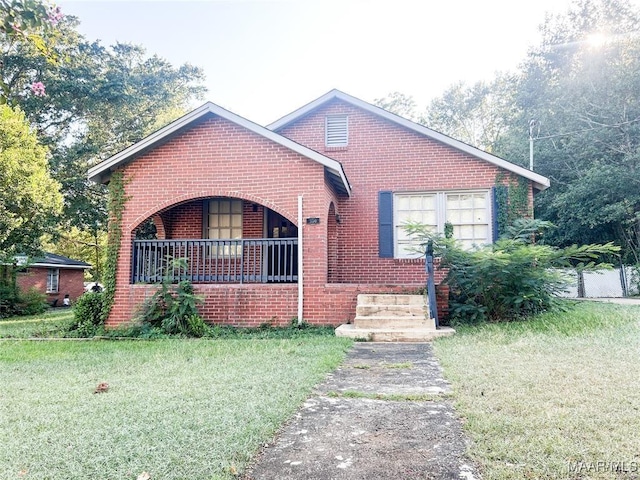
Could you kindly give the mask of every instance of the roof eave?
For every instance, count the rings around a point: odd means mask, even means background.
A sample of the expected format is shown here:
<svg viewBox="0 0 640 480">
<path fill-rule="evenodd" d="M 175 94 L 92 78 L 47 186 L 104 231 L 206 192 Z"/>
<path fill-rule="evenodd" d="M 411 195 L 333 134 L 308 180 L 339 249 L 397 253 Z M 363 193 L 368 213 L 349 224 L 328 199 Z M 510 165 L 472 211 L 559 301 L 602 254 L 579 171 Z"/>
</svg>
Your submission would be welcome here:
<svg viewBox="0 0 640 480">
<path fill-rule="evenodd" d="M 211 113 L 232 122 L 321 164 L 326 168 L 334 172 L 342 181 L 345 193 L 351 197 L 351 189 L 342 166 L 339 162 L 266 128 L 212 103 L 207 103 L 182 117 L 163 128 L 146 137 L 142 140 L 88 170 L 88 178 L 97 183 L 105 182 L 109 177 L 111 171 L 145 151 L 155 146 L 169 136 L 188 126 L 205 115 Z"/>
<path fill-rule="evenodd" d="M 418 133 L 433 139 L 458 150 L 489 162 L 530 180 L 535 188 L 541 191 L 547 189 L 550 185 L 549 179 L 532 171 L 460 141 L 416 123 L 335 89 L 268 125 L 267 128 L 276 132 L 311 112 L 332 99 L 338 99 L 393 122 Z"/>
</svg>

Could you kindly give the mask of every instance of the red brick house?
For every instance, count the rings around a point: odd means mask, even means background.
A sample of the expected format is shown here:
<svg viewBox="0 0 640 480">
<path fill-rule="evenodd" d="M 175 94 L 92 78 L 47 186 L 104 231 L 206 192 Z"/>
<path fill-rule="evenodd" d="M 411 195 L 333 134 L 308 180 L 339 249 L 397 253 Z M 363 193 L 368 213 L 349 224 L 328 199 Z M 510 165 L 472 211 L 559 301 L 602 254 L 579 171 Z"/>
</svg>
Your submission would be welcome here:
<svg viewBox="0 0 640 480">
<path fill-rule="evenodd" d="M 335 89 L 265 128 L 209 102 L 89 170 L 92 181 L 107 183 L 115 170 L 124 171 L 128 199 L 123 214 L 123 241 L 119 255 L 115 304 L 108 321 L 111 326 L 130 320 L 136 307 L 155 290 L 168 256 L 188 258 L 187 270 L 170 272 L 177 278 L 190 278 L 206 300 L 201 312 L 208 321 L 243 326 L 255 326 L 267 322 L 284 325 L 300 315 L 308 322 L 338 325 L 353 319 L 357 293 L 408 292 L 425 285 L 424 260 L 412 258 L 402 224 L 408 217 L 417 219 L 442 231 L 445 221 L 453 224 L 455 236 L 470 244 L 492 241 L 496 233 L 492 190 L 499 178 L 527 180 L 532 201 L 534 192 L 549 187 L 548 179 L 521 167 L 388 112 Z M 156 227 L 156 240 L 135 239 L 140 226 L 151 220 Z"/>
<path fill-rule="evenodd" d="M 23 291 L 34 289 L 47 295 L 47 303 L 57 306 L 62 306 L 65 295 L 69 296 L 71 303 L 84 293 L 84 271 L 91 268 L 90 264 L 63 256 L 50 253 L 46 253 L 44 257 L 36 260 L 25 269 L 18 272 L 16 279 L 19 289 Z"/>
</svg>

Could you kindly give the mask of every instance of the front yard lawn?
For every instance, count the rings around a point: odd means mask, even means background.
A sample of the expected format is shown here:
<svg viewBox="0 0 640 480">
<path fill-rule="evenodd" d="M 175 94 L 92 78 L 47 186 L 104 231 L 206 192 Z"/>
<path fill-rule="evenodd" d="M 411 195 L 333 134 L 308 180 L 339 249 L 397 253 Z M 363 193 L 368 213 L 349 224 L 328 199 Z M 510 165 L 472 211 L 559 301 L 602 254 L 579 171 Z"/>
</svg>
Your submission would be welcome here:
<svg viewBox="0 0 640 480">
<path fill-rule="evenodd" d="M 20 316 L 3 319 L 0 319 L 0 338 L 50 337 L 51 336 L 59 336 L 61 331 L 66 330 L 66 326 L 71 323 L 73 316 L 73 311 L 69 308 L 58 308 L 49 310 L 42 314 L 27 316 Z"/>
<path fill-rule="evenodd" d="M 229 479 L 242 470 L 260 445 L 270 440 L 278 427 L 295 412 L 315 384 L 342 361 L 350 342 L 332 336 L 276 340 L 235 339 L 215 340 L 95 341 L 81 342 L 59 341 L 3 341 L 0 345 L 0 466 L 0 478 L 86 479 L 90 478 L 135 479 L 144 471 L 154 479 Z M 110 388 L 104 393 L 93 393 L 100 382 L 107 382 Z"/>
<path fill-rule="evenodd" d="M 584 302 L 567 312 L 542 315 L 531 321 L 460 328 L 455 336 L 435 342 L 434 349 L 442 364 L 447 378 L 452 381 L 457 410 L 463 418 L 465 429 L 472 439 L 471 454 L 481 467 L 484 480 L 499 479 L 604 479 L 637 478 L 640 473 L 640 326 L 640 307 Z"/>
</svg>

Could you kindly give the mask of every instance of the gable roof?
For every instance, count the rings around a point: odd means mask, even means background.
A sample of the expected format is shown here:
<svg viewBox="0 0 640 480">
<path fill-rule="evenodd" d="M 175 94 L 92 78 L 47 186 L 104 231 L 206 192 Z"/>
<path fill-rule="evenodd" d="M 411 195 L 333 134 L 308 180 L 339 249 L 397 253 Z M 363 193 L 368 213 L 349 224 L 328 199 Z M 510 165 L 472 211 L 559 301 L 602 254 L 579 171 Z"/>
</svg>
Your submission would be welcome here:
<svg viewBox="0 0 640 480">
<path fill-rule="evenodd" d="M 72 259 L 68 257 L 51 253 L 45 252 L 44 257 L 36 258 L 27 266 L 32 267 L 55 268 L 85 269 L 92 268 L 91 264 L 81 261 Z M 19 265 L 21 262 L 26 262 L 27 258 L 23 256 L 17 258 Z"/>
<path fill-rule="evenodd" d="M 496 156 L 419 124 L 387 111 L 336 89 L 334 89 L 313 101 L 268 125 L 267 128 L 277 132 L 330 101 L 336 99 L 345 102 L 425 136 L 463 152 L 483 160 L 528 179 L 532 181 L 535 188 L 543 191 L 551 185 L 549 179 L 532 171 Z"/>
<path fill-rule="evenodd" d="M 325 156 L 277 133 L 231 112 L 211 102 L 207 102 L 200 107 L 190 112 L 125 149 L 89 169 L 88 174 L 89 179 L 97 183 L 103 183 L 107 181 L 114 170 L 118 167 L 134 159 L 138 156 L 168 140 L 174 135 L 191 126 L 196 122 L 207 115 L 213 114 L 227 120 L 289 149 L 323 165 L 328 173 L 331 181 L 339 193 L 351 194 L 351 189 L 342 166 L 340 162 Z"/>
</svg>

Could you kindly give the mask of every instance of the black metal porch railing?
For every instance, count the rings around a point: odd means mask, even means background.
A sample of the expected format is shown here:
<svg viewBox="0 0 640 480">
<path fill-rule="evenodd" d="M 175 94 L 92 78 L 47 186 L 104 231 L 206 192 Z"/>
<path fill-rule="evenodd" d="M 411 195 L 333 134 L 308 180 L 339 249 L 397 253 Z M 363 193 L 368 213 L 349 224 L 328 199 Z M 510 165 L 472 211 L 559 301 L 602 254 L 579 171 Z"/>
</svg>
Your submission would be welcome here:
<svg viewBox="0 0 640 480">
<path fill-rule="evenodd" d="M 298 238 L 264 239 L 211 240 L 207 239 L 189 240 L 135 240 L 133 246 L 132 271 L 132 283 L 160 283 L 165 277 L 172 281 L 189 280 L 195 283 L 273 283 L 298 282 Z M 186 267 L 177 262 L 171 259 L 186 259 Z"/>
</svg>

